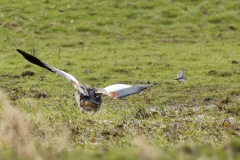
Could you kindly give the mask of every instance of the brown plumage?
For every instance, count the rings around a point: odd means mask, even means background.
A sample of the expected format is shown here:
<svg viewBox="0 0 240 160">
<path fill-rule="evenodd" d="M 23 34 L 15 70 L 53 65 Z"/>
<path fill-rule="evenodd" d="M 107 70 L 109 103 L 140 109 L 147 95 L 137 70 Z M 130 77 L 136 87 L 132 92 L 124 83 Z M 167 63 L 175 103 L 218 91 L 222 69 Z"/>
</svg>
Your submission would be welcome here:
<svg viewBox="0 0 240 160">
<path fill-rule="evenodd" d="M 78 104 L 80 110 L 93 111 L 97 111 L 101 108 L 102 100 L 101 95 L 103 94 L 108 96 L 112 99 L 116 99 L 126 97 L 130 95 L 138 93 L 145 89 L 146 89 L 156 84 L 156 83 L 152 84 L 140 85 L 135 85 L 117 84 L 111 85 L 104 88 L 93 88 L 89 86 L 79 83 L 76 79 L 76 78 L 69 74 L 61 70 L 55 68 L 49 65 L 35 57 L 23 51 L 18 49 L 17 51 L 27 60 L 32 63 L 39 66 L 44 68 L 61 76 L 62 76 L 68 80 L 77 90 L 75 94 L 76 100 Z"/>
</svg>

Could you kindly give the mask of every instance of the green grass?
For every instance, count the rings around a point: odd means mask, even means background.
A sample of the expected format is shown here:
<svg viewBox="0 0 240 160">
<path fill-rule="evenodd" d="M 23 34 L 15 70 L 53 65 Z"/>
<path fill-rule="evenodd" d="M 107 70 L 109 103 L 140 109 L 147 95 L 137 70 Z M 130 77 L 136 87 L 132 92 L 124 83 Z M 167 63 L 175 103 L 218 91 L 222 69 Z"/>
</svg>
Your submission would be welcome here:
<svg viewBox="0 0 240 160">
<path fill-rule="evenodd" d="M 238 159 L 240 147 L 239 137 L 240 95 L 239 86 L 240 73 L 239 69 L 240 65 L 239 41 L 240 3 L 236 0 L 230 1 L 216 0 L 210 1 L 204 0 L 166 1 L 162 0 L 142 1 L 127 1 L 123 0 L 107 1 L 47 1 L 23 1 L 15 0 L 10 2 L 1 0 L 0 27 L 0 57 L 1 61 L 0 70 L 0 88 L 6 93 L 1 93 L 0 120 L 0 159 L 86 159 L 234 159 Z M 115 83 L 138 84 L 150 82 L 159 82 L 159 84 L 137 95 L 133 95 L 121 100 L 111 100 L 107 97 L 103 97 L 104 102 L 99 112 L 95 114 L 89 113 L 84 114 L 78 110 L 74 95 L 75 89 L 63 78 L 27 62 L 22 56 L 17 53 L 15 49 L 21 49 L 34 55 L 51 65 L 72 74 L 82 83 L 95 87 L 104 87 Z M 182 68 L 188 80 L 187 84 L 179 83 L 173 80 Z"/>
</svg>

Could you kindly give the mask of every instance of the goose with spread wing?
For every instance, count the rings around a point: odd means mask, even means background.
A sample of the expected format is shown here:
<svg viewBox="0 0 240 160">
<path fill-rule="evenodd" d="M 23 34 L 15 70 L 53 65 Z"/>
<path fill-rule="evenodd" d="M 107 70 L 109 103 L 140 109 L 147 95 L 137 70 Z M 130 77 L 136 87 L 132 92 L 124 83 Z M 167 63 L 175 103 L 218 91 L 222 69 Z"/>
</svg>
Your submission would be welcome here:
<svg viewBox="0 0 240 160">
<path fill-rule="evenodd" d="M 117 84 L 111 85 L 104 88 L 93 88 L 87 85 L 79 83 L 76 79 L 76 78 L 69 74 L 63 71 L 53 67 L 49 65 L 35 57 L 21 50 L 17 49 L 17 50 L 25 59 L 34 64 L 46 69 L 59 75 L 67 79 L 77 90 L 75 93 L 75 97 L 78 104 L 80 110 L 82 111 L 86 110 L 87 111 L 93 111 L 95 112 L 99 110 L 101 106 L 102 102 L 101 94 L 102 95 L 103 94 L 108 96 L 112 99 L 114 99 L 123 98 L 133 94 L 137 94 L 143 90 L 148 88 L 156 84 L 156 83 L 152 84 L 140 85 L 135 85 Z"/>
</svg>

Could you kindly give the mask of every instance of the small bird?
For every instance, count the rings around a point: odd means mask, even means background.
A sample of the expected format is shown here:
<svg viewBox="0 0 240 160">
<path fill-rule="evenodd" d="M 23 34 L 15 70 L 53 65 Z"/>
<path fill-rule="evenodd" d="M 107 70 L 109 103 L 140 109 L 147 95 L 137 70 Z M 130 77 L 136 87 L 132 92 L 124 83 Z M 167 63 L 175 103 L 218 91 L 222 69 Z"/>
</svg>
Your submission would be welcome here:
<svg viewBox="0 0 240 160">
<path fill-rule="evenodd" d="M 140 92 L 145 89 L 157 84 L 157 83 L 142 85 L 133 85 L 119 84 L 115 84 L 108 86 L 104 88 L 93 88 L 87 85 L 79 83 L 76 79 L 76 78 L 69 74 L 63 71 L 53 67 L 49 65 L 35 57 L 21 50 L 17 49 L 18 52 L 27 60 L 32 63 L 48 70 L 66 78 L 77 90 L 75 93 L 75 97 L 78 104 L 80 110 L 83 111 L 93 111 L 95 112 L 99 110 L 101 106 L 102 102 L 101 94 L 102 95 L 103 94 L 108 96 L 112 99 L 114 99 L 123 98 L 133 94 L 136 94 Z"/>
<path fill-rule="evenodd" d="M 178 73 L 178 78 L 173 80 L 178 80 L 180 82 L 178 83 L 183 82 L 187 82 L 187 80 L 184 75 L 184 71 L 182 70 L 181 69 Z"/>
</svg>

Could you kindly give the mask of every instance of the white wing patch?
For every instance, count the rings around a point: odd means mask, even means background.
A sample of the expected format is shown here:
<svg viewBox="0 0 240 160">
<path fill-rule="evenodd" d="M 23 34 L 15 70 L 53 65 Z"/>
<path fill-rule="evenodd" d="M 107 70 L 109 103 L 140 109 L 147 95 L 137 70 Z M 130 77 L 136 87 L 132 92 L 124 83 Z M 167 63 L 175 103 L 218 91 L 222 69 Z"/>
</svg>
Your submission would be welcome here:
<svg viewBox="0 0 240 160">
<path fill-rule="evenodd" d="M 119 84 L 113 84 L 115 85 L 111 85 L 104 88 L 108 93 L 120 90 L 121 89 L 123 89 L 131 87 L 133 85 Z"/>
<path fill-rule="evenodd" d="M 74 86 L 76 89 L 78 84 L 79 84 L 78 80 L 76 80 L 76 78 L 69 74 L 61 70 L 54 68 L 56 74 L 57 74 L 64 77 L 73 85 L 74 85 Z"/>
</svg>

